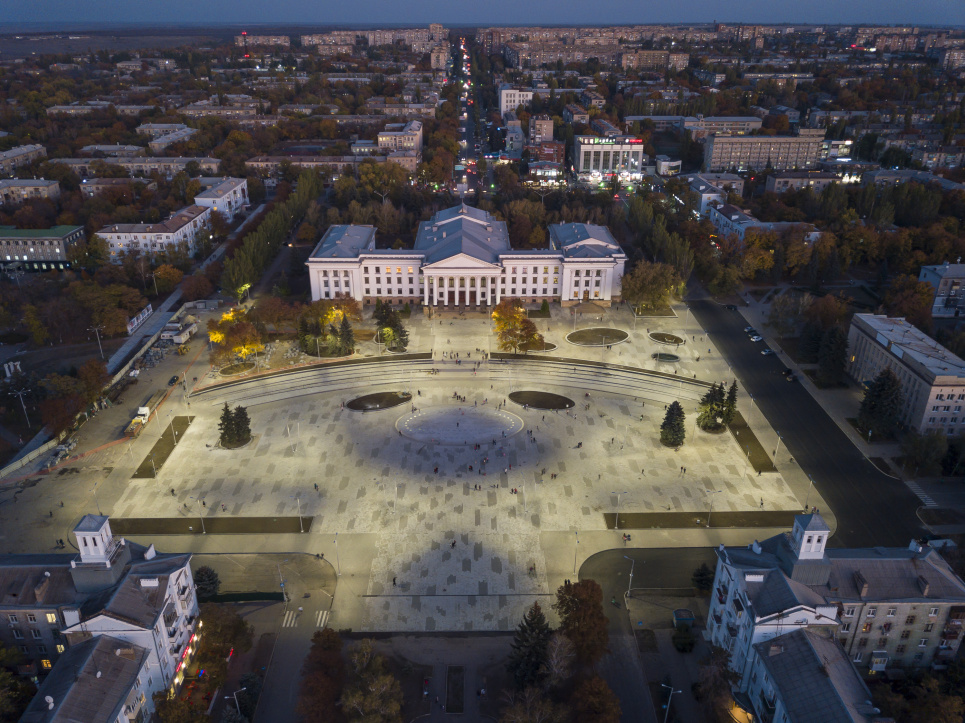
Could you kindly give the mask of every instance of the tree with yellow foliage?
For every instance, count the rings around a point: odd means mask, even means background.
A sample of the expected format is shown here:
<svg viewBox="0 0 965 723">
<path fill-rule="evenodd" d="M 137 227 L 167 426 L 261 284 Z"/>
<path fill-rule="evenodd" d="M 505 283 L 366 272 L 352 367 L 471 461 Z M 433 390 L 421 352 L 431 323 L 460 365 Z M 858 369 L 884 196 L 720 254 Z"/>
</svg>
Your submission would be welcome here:
<svg viewBox="0 0 965 723">
<path fill-rule="evenodd" d="M 526 310 L 519 299 L 511 298 L 505 298 L 494 309 L 492 315 L 494 322 L 499 348 L 505 351 L 512 351 L 517 354 L 521 348 L 534 347 L 539 347 L 543 345 L 543 336 L 538 333 L 535 325 L 527 316 Z"/>
</svg>

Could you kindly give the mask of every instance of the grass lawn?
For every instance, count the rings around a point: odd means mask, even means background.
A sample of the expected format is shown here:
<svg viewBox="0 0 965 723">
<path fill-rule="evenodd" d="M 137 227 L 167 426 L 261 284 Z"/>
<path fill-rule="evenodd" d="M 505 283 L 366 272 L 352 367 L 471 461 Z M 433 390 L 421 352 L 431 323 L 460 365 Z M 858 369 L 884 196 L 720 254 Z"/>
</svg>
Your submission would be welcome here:
<svg viewBox="0 0 965 723">
<path fill-rule="evenodd" d="M 374 339 L 375 335 L 375 330 L 367 329 L 361 329 L 353 328 L 354 337 L 356 341 L 370 341 Z"/>
<path fill-rule="evenodd" d="M 612 328 L 594 327 L 569 333 L 566 338 L 569 342 L 579 345 L 588 346 L 600 346 L 618 343 L 624 341 L 628 338 L 628 334 L 624 331 Z"/>
<path fill-rule="evenodd" d="M 256 365 L 252 362 L 247 362 L 247 361 L 229 365 L 221 369 L 219 373 L 223 376 L 232 376 L 242 374 L 252 370 Z"/>
<path fill-rule="evenodd" d="M 661 307 L 636 309 L 634 311 L 636 318 L 672 317 L 676 317 L 676 314 L 670 306 L 665 306 Z"/>
<path fill-rule="evenodd" d="M 131 479 L 150 478 L 155 478 L 156 474 L 173 451 L 175 446 L 175 439 L 181 440 L 194 418 L 193 416 L 176 416 L 171 424 L 166 427 L 157 441 L 134 473 Z M 156 416 L 153 423 L 159 423 Z"/>
<path fill-rule="evenodd" d="M 757 473 L 767 472 L 775 472 L 776 469 L 770 457 L 747 424 L 739 412 L 735 412 L 735 416 L 729 427 L 744 454 L 749 456 L 750 464 Z"/>
<path fill-rule="evenodd" d="M 556 350 L 557 346 L 555 344 L 543 341 L 545 342 L 542 344 L 527 343 L 520 347 L 520 352 L 548 352 Z"/>
<path fill-rule="evenodd" d="M 676 346 L 685 343 L 685 339 L 675 335 L 663 332 L 650 332 L 649 337 L 658 343 L 669 345 L 674 345 Z"/>
<path fill-rule="evenodd" d="M 450 715 L 458 715 L 464 713 L 465 683 L 465 670 L 463 666 L 448 666 L 446 680 L 446 713 Z"/>
<path fill-rule="evenodd" d="M 604 513 L 604 521 L 608 530 L 694 529 L 706 528 L 709 509 L 705 511 L 679 512 L 665 512 L 619 513 L 619 527 L 616 526 L 616 512 Z M 800 511 L 770 511 L 766 510 L 724 511 L 715 509 L 711 515 L 711 528 L 791 528 L 794 516 Z"/>
<path fill-rule="evenodd" d="M 540 309 L 534 310 L 527 310 L 527 318 L 535 318 L 540 319 L 547 318 L 551 318 L 551 314 L 549 310 L 544 311 Z"/>
<path fill-rule="evenodd" d="M 863 440 L 871 444 L 875 444 L 886 443 L 894 441 L 894 436 L 885 436 L 873 433 L 871 434 L 869 439 L 868 430 L 863 429 L 859 426 L 857 418 L 846 418 L 846 420 L 861 436 Z M 887 465 L 882 469 L 886 472 Z"/>
<path fill-rule="evenodd" d="M 302 516 L 300 523 L 298 517 L 219 517 L 214 502 L 211 507 L 203 508 L 204 516 L 204 534 L 282 534 L 299 533 L 302 528 L 306 534 L 310 532 L 313 520 L 311 516 Z M 181 508 L 187 513 L 184 517 L 164 518 L 111 518 L 111 528 L 119 535 L 164 535 L 203 534 L 196 503 L 188 510 Z"/>
</svg>

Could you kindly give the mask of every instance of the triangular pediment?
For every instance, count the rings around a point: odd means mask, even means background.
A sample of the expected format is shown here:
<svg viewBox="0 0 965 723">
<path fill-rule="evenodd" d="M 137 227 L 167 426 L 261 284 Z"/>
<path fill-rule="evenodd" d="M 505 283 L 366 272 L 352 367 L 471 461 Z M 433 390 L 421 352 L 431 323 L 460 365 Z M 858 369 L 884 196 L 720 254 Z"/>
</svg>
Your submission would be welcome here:
<svg viewBox="0 0 965 723">
<path fill-rule="evenodd" d="M 466 269 L 470 270 L 475 269 L 488 270 L 501 268 L 499 264 L 492 264 L 465 253 L 460 253 L 453 256 L 447 257 L 431 264 L 423 265 L 422 270 Z"/>
</svg>

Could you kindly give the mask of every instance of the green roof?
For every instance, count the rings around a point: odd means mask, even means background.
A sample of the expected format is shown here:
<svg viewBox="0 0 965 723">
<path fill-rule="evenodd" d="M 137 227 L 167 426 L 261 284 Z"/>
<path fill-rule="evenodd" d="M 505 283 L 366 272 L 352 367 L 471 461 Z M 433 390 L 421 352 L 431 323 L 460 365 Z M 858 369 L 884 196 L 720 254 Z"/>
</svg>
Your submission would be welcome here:
<svg viewBox="0 0 965 723">
<path fill-rule="evenodd" d="M 9 238 L 63 238 L 83 228 L 79 226 L 59 225 L 46 229 L 20 229 L 10 226 L 0 226 L 0 237 Z"/>
</svg>

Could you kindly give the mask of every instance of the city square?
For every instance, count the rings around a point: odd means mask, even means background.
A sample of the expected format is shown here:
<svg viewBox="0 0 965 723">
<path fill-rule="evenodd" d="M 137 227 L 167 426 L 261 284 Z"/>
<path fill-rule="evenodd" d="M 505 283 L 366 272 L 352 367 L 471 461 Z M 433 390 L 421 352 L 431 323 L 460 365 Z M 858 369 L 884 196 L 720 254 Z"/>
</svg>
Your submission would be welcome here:
<svg viewBox="0 0 965 723">
<path fill-rule="evenodd" d="M 158 418 L 140 438 L 85 455 L 79 475 L 48 478 L 19 494 L 24 502 L 34 493 L 96 505 L 117 519 L 181 517 L 199 523 L 198 517 L 312 517 L 304 547 L 340 566 L 346 558 L 356 572 L 355 605 L 335 606 L 330 625 L 376 631 L 511 630 L 534 599 L 550 596 L 561 580 L 594 551 L 626 543 L 605 513 L 690 513 L 694 523 L 683 534 L 713 540 L 726 531 L 703 529 L 710 511 L 801 511 L 808 492 L 795 465 L 779 452 L 779 471 L 756 475 L 732 433 L 708 434 L 696 428 L 694 411 L 710 380 L 727 381 L 727 368 L 687 315 L 634 320 L 628 310 L 616 306 L 584 321 L 560 309 L 540 325 L 559 351 L 536 359 L 492 358 L 494 339 L 485 317 L 411 320 L 410 352 L 431 352 L 431 359 L 380 358 L 374 342 L 360 347 L 369 364 L 305 366 L 281 373 L 227 380 L 213 370 L 199 376 L 196 391 L 173 392 Z M 170 416 L 188 412 L 194 419 L 153 478 L 131 479 L 131 470 L 165 431 Z M 232 451 L 217 446 L 219 414 L 224 403 L 246 406 L 252 421 L 252 442 Z M 679 399 L 687 413 L 687 441 L 678 451 L 660 445 L 659 431 L 667 403 Z M 583 327 L 624 328 L 628 341 L 611 348 L 575 345 L 564 337 Z M 510 393 L 528 390 L 554 393 L 573 401 L 572 409 L 541 410 L 512 402 Z M 353 398 L 392 390 L 411 394 L 411 401 L 390 408 L 356 412 L 348 407 Z M 688 337 L 674 349 L 681 361 L 673 365 L 650 357 L 665 346 L 650 338 L 659 331 Z M 739 404 L 765 447 L 779 443 L 743 394 Z M 629 530 L 633 547 L 662 544 L 668 531 Z M 203 549 L 212 544 L 208 538 L 193 541 Z M 201 360 L 185 373 L 192 379 Z M 271 540 L 254 543 L 270 550 Z"/>
</svg>

